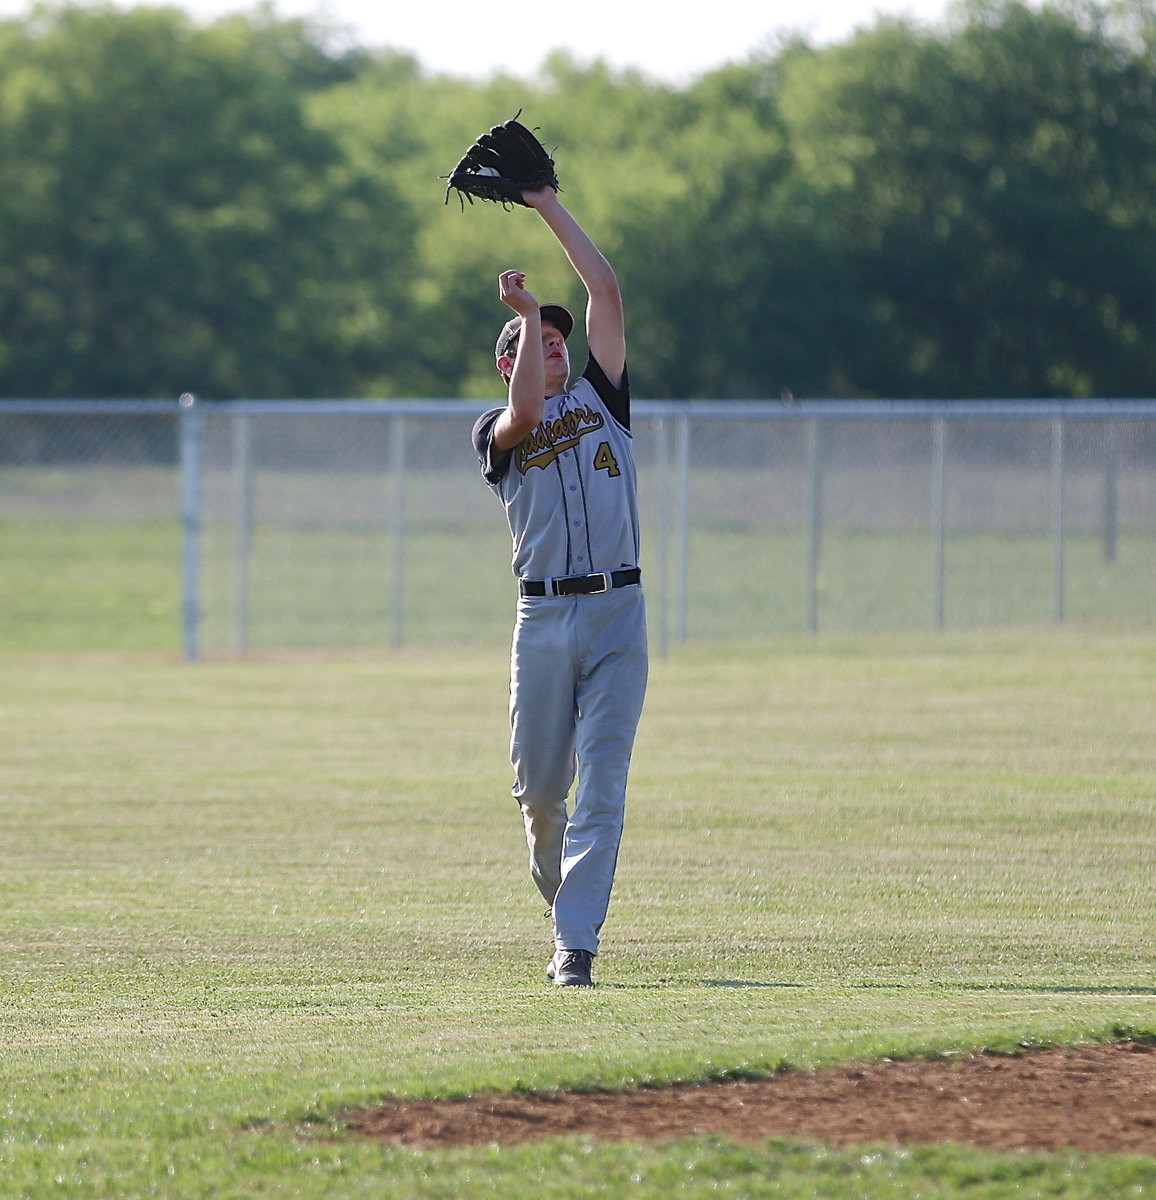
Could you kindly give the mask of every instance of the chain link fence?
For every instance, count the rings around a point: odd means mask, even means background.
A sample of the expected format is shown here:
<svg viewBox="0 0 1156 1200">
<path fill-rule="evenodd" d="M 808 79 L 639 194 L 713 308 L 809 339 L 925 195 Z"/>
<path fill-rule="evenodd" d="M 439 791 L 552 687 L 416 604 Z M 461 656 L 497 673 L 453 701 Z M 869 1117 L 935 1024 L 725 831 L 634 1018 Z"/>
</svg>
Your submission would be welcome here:
<svg viewBox="0 0 1156 1200">
<path fill-rule="evenodd" d="M 480 405 L 461 402 L 32 402 L 0 401 L 0 647 L 66 651 L 150 651 L 200 657 L 432 644 L 497 645 L 508 637 L 516 601 L 502 507 L 481 482 L 468 437 Z M 643 529 L 643 566 L 654 650 L 688 639 L 751 638 L 799 632 L 1001 627 L 1051 622 L 1156 625 L 1156 402 L 637 402 L 633 413 Z"/>
</svg>

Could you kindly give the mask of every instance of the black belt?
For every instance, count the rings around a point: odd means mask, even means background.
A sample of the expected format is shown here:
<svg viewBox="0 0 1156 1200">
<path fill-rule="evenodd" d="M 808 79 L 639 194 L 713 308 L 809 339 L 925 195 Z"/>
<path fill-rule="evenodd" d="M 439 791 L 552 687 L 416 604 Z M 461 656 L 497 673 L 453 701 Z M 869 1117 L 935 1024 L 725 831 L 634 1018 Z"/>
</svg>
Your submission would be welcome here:
<svg viewBox="0 0 1156 1200">
<path fill-rule="evenodd" d="M 565 596 L 599 594 L 610 590 L 639 583 L 641 576 L 640 568 L 630 568 L 607 573 L 603 572 L 554 578 L 547 580 L 519 579 L 519 594 L 524 597 Z"/>
</svg>

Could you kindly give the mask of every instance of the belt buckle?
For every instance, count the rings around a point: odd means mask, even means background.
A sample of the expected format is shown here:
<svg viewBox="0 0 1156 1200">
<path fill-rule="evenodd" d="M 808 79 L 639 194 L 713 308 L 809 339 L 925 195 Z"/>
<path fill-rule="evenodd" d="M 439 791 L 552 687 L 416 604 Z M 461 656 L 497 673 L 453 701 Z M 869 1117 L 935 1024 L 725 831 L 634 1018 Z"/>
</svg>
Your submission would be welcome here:
<svg viewBox="0 0 1156 1200">
<path fill-rule="evenodd" d="M 561 577 L 553 579 L 548 589 L 556 596 L 590 595 L 607 593 L 613 586 L 612 576 L 606 572 L 595 572 L 582 575 Z"/>
</svg>

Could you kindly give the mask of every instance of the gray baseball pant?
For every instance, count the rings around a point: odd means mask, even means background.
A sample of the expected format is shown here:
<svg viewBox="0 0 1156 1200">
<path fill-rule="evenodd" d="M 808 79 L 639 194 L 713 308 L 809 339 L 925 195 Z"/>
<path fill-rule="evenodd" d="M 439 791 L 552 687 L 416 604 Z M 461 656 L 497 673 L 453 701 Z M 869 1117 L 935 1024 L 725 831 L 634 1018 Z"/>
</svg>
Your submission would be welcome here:
<svg viewBox="0 0 1156 1200">
<path fill-rule="evenodd" d="M 556 949 L 598 951 L 600 931 L 608 909 L 623 826 L 628 770 L 648 677 L 644 598 L 638 585 L 589 596 L 520 598 L 511 657 L 511 760 L 515 770 L 513 794 L 521 806 L 529 850 L 531 875 L 553 912 Z M 571 813 L 567 811 L 567 797 L 576 775 L 578 780 Z"/>
</svg>

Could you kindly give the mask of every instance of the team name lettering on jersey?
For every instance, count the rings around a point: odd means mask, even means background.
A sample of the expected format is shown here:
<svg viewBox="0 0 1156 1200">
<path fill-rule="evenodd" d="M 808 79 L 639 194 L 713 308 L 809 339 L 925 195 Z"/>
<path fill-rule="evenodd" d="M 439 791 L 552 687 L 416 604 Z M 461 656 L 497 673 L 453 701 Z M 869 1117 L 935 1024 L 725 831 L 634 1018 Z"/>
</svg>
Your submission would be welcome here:
<svg viewBox="0 0 1156 1200">
<path fill-rule="evenodd" d="M 532 467 L 544 468 L 555 460 L 559 454 L 576 446 L 581 438 L 602 428 L 604 423 L 603 415 L 591 407 L 579 407 L 564 412 L 556 419 L 541 424 L 524 439 L 514 451 L 514 462 L 520 473 L 524 474 Z"/>
</svg>

